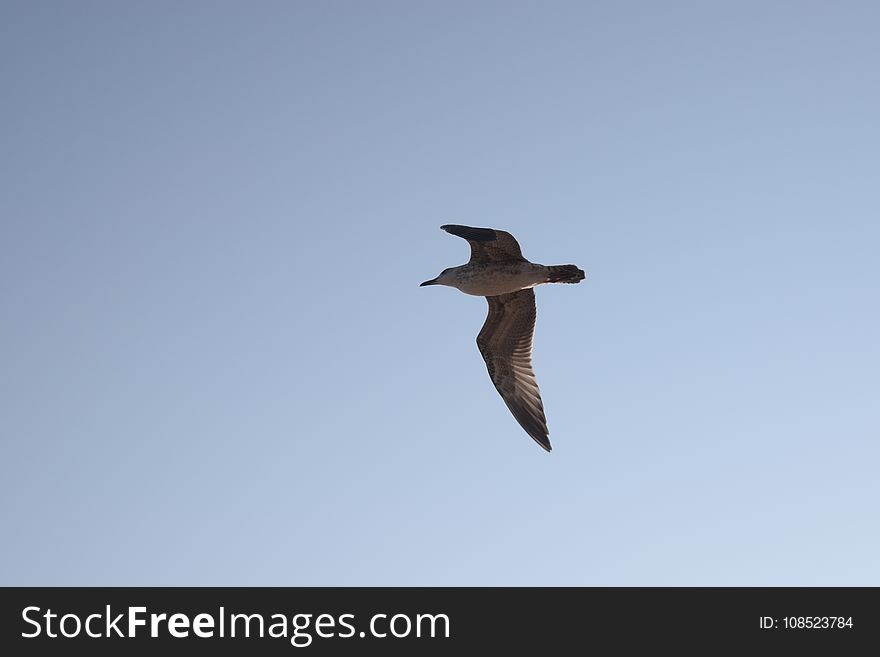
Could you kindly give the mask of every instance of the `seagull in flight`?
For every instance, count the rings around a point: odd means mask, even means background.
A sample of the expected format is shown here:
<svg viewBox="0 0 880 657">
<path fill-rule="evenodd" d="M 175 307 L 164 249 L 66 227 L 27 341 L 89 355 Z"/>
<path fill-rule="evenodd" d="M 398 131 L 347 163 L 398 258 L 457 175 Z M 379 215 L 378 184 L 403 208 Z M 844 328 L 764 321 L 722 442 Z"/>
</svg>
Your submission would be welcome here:
<svg viewBox="0 0 880 657">
<path fill-rule="evenodd" d="M 419 286 L 442 285 L 453 287 L 467 294 L 487 297 L 488 315 L 476 341 L 487 367 L 490 378 L 512 414 L 526 432 L 543 448 L 549 452 L 551 447 L 542 401 L 531 362 L 531 356 L 536 313 L 534 286 L 545 283 L 578 283 L 585 278 L 585 272 L 574 265 L 547 266 L 530 262 L 523 257 L 518 243 L 510 233 L 501 230 L 444 224 L 440 229 L 469 241 L 472 256 L 467 264 L 446 269 L 433 279 L 424 282 Z"/>
</svg>

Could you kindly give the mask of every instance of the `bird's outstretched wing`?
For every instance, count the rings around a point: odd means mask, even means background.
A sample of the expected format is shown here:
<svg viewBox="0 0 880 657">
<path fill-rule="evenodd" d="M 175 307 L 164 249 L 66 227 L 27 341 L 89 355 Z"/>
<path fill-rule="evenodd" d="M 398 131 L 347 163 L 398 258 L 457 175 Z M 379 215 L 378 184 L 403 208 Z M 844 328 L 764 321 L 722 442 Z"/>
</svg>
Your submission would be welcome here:
<svg viewBox="0 0 880 657">
<path fill-rule="evenodd" d="M 458 225 L 442 225 L 441 229 L 467 240 L 471 247 L 471 263 L 524 261 L 519 245 L 513 236 L 508 232 L 487 228 L 477 228 Z"/>
<path fill-rule="evenodd" d="M 547 451 L 551 450 L 547 425 L 540 393 L 531 363 L 532 342 L 536 317 L 535 295 L 533 289 L 529 288 L 512 293 L 487 298 L 489 310 L 485 323 L 477 338 L 477 345 L 486 363 L 490 378 L 513 415 L 527 433 Z"/>
</svg>

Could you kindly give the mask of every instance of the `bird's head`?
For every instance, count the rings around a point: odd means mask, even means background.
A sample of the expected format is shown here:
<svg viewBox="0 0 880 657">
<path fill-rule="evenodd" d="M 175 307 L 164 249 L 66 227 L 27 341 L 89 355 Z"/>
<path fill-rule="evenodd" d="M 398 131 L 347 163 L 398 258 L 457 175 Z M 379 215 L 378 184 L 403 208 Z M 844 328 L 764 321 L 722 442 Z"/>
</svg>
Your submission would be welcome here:
<svg viewBox="0 0 880 657">
<path fill-rule="evenodd" d="M 420 284 L 420 286 L 437 285 L 449 285 L 452 278 L 453 274 L 452 272 L 454 268 L 447 268 L 442 271 L 436 278 L 424 282 Z"/>
</svg>

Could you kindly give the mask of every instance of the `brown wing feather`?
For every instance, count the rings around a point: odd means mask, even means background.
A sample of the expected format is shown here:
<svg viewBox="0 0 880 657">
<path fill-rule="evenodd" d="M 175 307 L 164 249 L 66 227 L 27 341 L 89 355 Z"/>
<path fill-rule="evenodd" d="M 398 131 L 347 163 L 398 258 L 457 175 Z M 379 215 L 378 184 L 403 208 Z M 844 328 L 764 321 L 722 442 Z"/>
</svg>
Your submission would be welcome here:
<svg viewBox="0 0 880 657">
<path fill-rule="evenodd" d="M 519 245 L 513 236 L 507 232 L 488 228 L 478 228 L 456 225 L 443 225 L 441 229 L 467 240 L 471 247 L 471 263 L 524 261 Z"/>
<path fill-rule="evenodd" d="M 531 363 L 532 342 L 536 317 L 535 295 L 531 288 L 509 294 L 487 297 L 489 308 L 488 316 L 477 338 L 477 345 L 486 363 L 490 378 L 513 415 L 527 433 L 547 451 L 551 450 L 547 425 L 540 393 Z"/>
</svg>

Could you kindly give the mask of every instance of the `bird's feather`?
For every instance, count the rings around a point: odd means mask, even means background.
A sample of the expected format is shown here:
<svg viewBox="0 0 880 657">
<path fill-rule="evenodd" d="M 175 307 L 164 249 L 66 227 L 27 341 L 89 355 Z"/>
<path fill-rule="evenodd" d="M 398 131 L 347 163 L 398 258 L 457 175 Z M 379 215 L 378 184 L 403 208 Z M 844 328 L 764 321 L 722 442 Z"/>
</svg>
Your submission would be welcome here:
<svg viewBox="0 0 880 657">
<path fill-rule="evenodd" d="M 490 377 L 505 403 L 524 430 L 544 449 L 551 451 L 548 430 L 541 397 L 532 366 L 531 355 L 536 314 L 535 295 L 533 289 L 529 288 L 508 294 L 486 297 L 489 307 L 487 318 L 477 338 L 477 345 L 485 361 Z"/>
<path fill-rule="evenodd" d="M 520 247 L 515 238 L 509 232 L 486 228 L 478 228 L 456 225 L 442 225 L 441 229 L 467 240 L 471 248 L 471 256 L 470 263 L 509 262 L 525 261 L 522 255 Z"/>
</svg>

